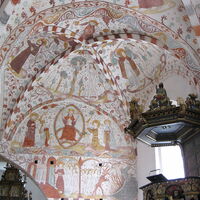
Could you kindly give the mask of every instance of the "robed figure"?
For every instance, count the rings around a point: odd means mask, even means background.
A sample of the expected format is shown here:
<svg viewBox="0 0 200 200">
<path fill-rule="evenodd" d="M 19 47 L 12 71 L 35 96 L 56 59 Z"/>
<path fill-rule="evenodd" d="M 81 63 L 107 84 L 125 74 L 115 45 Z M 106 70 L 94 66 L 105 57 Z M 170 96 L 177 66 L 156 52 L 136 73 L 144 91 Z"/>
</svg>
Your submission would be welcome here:
<svg viewBox="0 0 200 200">
<path fill-rule="evenodd" d="M 135 59 L 136 57 L 129 48 L 125 47 L 126 48 L 120 48 L 116 49 L 113 55 L 112 56 L 112 61 L 113 65 L 114 65 L 118 64 L 120 68 L 121 72 L 123 78 L 128 79 L 125 63 L 127 63 L 134 72 L 136 76 L 138 76 L 140 75 L 140 71 L 134 61 L 134 57 Z"/>
<path fill-rule="evenodd" d="M 139 6 L 139 8 L 147 8 L 158 7 L 164 5 L 164 0 L 138 0 Z"/>
<path fill-rule="evenodd" d="M 18 74 L 19 74 L 22 68 L 22 67 L 28 58 L 31 54 L 35 56 L 38 52 L 41 46 L 42 45 L 37 45 L 28 40 L 27 43 L 28 43 L 28 47 L 24 50 L 19 53 L 11 62 L 10 65 L 13 70 Z"/>
<path fill-rule="evenodd" d="M 27 130 L 25 138 L 23 143 L 23 147 L 33 147 L 35 144 L 35 134 L 36 124 L 35 120 L 31 119 L 27 122 L 27 126 L 28 130 Z"/>
<path fill-rule="evenodd" d="M 65 140 L 76 141 L 76 127 L 75 129 L 76 120 L 74 116 L 74 111 L 73 109 L 69 109 L 69 112 L 67 116 L 64 116 L 63 120 L 64 126 L 61 137 L 58 139 L 62 140 Z"/>
<path fill-rule="evenodd" d="M 65 173 L 64 174 L 64 170 L 63 167 L 62 169 L 60 165 L 59 167 L 56 171 L 55 174 L 57 174 L 56 186 L 58 190 L 62 193 L 64 193 L 64 181 L 63 176 Z"/>
<path fill-rule="evenodd" d="M 95 20 L 89 20 L 91 21 L 81 24 L 79 24 L 83 26 L 86 25 L 86 26 L 83 32 L 79 38 L 80 41 L 86 40 L 92 37 L 95 32 L 95 28 L 98 24 L 99 23 Z"/>
</svg>

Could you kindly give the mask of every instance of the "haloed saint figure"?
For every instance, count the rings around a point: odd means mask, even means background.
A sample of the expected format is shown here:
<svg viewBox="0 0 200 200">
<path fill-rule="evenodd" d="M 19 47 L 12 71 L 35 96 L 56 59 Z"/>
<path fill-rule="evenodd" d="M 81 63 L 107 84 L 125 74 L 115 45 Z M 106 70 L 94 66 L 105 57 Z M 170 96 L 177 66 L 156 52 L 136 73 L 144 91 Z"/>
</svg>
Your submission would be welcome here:
<svg viewBox="0 0 200 200">
<path fill-rule="evenodd" d="M 81 139 L 85 128 L 84 125 L 85 124 L 83 115 L 81 111 L 74 105 L 70 104 L 71 105 L 67 106 L 66 107 L 61 109 L 56 116 L 55 122 L 54 125 L 54 129 L 56 137 L 60 145 L 64 148 L 68 148 L 78 143 Z"/>
<path fill-rule="evenodd" d="M 62 141 L 68 140 L 72 141 L 76 141 L 76 127 L 75 129 L 76 120 L 74 116 L 74 109 L 69 109 L 67 115 L 63 117 L 62 121 L 63 121 L 64 126 L 63 128 L 61 137 L 59 139 Z"/>
</svg>

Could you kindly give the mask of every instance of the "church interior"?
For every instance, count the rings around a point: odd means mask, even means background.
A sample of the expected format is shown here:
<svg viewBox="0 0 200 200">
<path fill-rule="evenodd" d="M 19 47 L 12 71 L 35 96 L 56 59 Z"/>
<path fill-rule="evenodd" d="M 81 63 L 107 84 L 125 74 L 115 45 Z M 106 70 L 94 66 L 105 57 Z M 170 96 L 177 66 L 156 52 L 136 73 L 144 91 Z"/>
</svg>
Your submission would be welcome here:
<svg viewBox="0 0 200 200">
<path fill-rule="evenodd" d="M 175 199 L 200 200 L 200 87 L 200 4 L 199 0 L 63 0 L 0 0 L 0 158 L 0 200 L 127 200 L 170 200 Z M 156 149 L 164 146 L 179 145 L 182 153 L 186 178 L 150 184 L 146 178 L 152 170 L 156 170 Z M 153 146 L 151 142 L 158 139 L 166 140 L 163 135 L 169 129 L 173 132 L 171 126 L 165 124 L 162 115 L 176 116 L 175 110 L 180 109 L 178 116 L 184 118 L 185 123 L 174 121 L 175 116 L 171 122 L 180 125 L 178 131 L 166 138 L 172 143 L 157 143 Z M 140 130 L 137 135 L 135 129 L 140 126 L 147 132 L 145 128 L 155 126 L 154 121 L 149 122 L 144 116 L 156 118 L 162 131 L 157 127 L 145 135 L 152 140 L 147 144 Z M 17 180 L 14 187 L 7 180 L 13 181 L 14 176 Z M 154 113 L 149 116 L 140 114 L 151 111 Z M 20 184 L 28 187 L 27 191 L 20 188 Z M 172 110 L 164 112 L 170 105 Z M 178 170 L 175 164 L 174 171 Z M 190 113 L 184 114 L 190 109 Z M 187 139 L 183 140 L 187 134 Z"/>
</svg>

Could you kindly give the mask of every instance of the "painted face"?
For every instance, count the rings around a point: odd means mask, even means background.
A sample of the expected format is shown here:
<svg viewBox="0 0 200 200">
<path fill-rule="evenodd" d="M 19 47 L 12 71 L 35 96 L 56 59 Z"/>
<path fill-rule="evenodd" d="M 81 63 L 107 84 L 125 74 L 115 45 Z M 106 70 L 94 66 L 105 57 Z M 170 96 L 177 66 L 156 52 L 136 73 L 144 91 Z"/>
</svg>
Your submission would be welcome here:
<svg viewBox="0 0 200 200">
<path fill-rule="evenodd" d="M 76 65 L 79 66 L 81 65 L 81 62 L 79 61 L 78 60 Z"/>
<path fill-rule="evenodd" d="M 110 121 L 109 120 L 105 120 L 104 123 L 105 125 L 110 126 Z"/>
<path fill-rule="evenodd" d="M 99 128 L 99 126 L 98 122 L 94 122 L 93 125 L 95 129 Z"/>
<path fill-rule="evenodd" d="M 126 55 L 124 51 L 122 51 L 121 54 L 123 57 L 126 57 Z"/>
<path fill-rule="evenodd" d="M 96 127 L 97 129 L 97 123 L 93 123 L 95 129 Z"/>
<path fill-rule="evenodd" d="M 27 75 L 27 71 L 22 69 L 20 72 L 20 74 L 21 78 L 25 78 Z"/>
<path fill-rule="evenodd" d="M 74 113 L 74 111 L 73 110 L 69 110 L 69 114 L 71 117 Z"/>
</svg>

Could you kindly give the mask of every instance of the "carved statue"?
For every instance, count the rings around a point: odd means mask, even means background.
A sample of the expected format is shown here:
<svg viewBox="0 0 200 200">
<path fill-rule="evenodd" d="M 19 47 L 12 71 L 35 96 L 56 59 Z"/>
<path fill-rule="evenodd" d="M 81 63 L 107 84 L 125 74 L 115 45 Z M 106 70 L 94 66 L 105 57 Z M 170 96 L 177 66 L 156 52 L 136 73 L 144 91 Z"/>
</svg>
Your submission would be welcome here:
<svg viewBox="0 0 200 200">
<path fill-rule="evenodd" d="M 25 188 L 25 183 L 27 183 L 22 180 L 22 176 L 20 172 L 20 171 L 10 164 L 7 164 L 6 169 L 3 174 L 0 181 L 0 199 L 7 199 L 24 200 L 28 200 L 27 195 L 27 191 Z M 29 200 L 31 200 L 30 197 Z"/>
<path fill-rule="evenodd" d="M 167 93 L 164 87 L 163 83 L 159 83 L 159 84 L 158 88 L 156 84 L 156 94 L 153 98 L 149 107 L 151 111 L 152 110 L 158 108 L 168 107 L 171 106 L 171 102 L 167 95 Z"/>
<path fill-rule="evenodd" d="M 188 97 L 187 97 L 185 102 L 187 106 L 189 109 L 200 110 L 200 100 L 197 100 L 197 96 L 198 97 L 196 94 L 192 93 L 193 94 L 189 94 Z"/>
<path fill-rule="evenodd" d="M 29 200 L 32 200 L 32 192 L 29 192 Z"/>
<path fill-rule="evenodd" d="M 138 101 L 134 98 L 133 97 L 130 103 L 129 101 L 130 107 L 130 113 L 131 119 L 138 120 L 139 120 L 141 114 L 143 110 L 142 106 L 138 104 Z"/>
<path fill-rule="evenodd" d="M 135 125 L 136 124 L 139 122 L 142 122 L 143 120 L 142 116 L 143 108 L 142 106 L 138 104 L 138 100 L 134 99 L 136 98 L 131 98 L 133 99 L 129 102 L 130 107 L 130 111 L 131 123 L 126 129 L 125 127 L 125 132 L 129 132 L 129 130 L 131 130 Z"/>
</svg>

